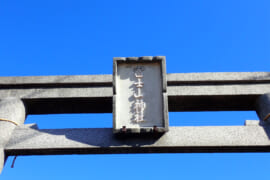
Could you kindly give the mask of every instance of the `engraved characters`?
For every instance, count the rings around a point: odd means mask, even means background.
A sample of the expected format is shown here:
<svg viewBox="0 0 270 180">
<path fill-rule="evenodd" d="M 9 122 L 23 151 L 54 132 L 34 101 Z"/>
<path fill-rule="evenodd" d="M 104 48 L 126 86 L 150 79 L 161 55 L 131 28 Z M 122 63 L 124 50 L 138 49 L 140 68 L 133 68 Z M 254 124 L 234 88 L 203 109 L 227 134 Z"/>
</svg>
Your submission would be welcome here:
<svg viewBox="0 0 270 180">
<path fill-rule="evenodd" d="M 142 89 L 144 85 L 143 80 L 142 82 L 143 76 L 144 67 L 140 66 L 136 66 L 138 67 L 134 68 L 134 74 L 137 79 L 137 83 L 136 81 L 134 84 L 136 87 L 137 92 L 134 95 L 135 101 L 134 105 L 135 115 L 134 114 L 135 119 L 133 120 L 136 124 L 137 123 L 145 121 L 144 118 L 144 113 L 146 106 L 146 105 L 143 98 Z"/>
</svg>

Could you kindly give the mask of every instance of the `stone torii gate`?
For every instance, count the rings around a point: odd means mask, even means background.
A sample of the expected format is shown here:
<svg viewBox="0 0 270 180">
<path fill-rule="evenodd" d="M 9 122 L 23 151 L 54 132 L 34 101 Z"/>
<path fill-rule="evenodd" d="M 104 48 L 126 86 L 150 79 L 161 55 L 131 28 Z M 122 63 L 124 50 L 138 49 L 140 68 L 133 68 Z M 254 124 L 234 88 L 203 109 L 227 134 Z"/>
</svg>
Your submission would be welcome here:
<svg viewBox="0 0 270 180">
<path fill-rule="evenodd" d="M 66 154 L 102 154 L 125 153 L 172 153 L 195 152 L 270 152 L 270 127 L 268 123 L 270 119 L 270 78 L 270 72 L 239 72 L 237 73 L 185 73 L 167 74 L 167 86 L 168 108 L 170 112 L 195 111 L 234 111 L 253 110 L 257 112 L 260 120 L 247 120 L 244 126 L 169 127 L 169 131 L 159 136 L 146 136 L 142 138 L 139 136 L 119 138 L 114 135 L 112 128 L 88 128 L 66 129 L 40 129 L 34 124 L 26 125 L 24 121 L 27 115 L 32 114 L 82 113 L 112 113 L 113 95 L 113 79 L 112 75 L 55 76 L 2 77 L 0 79 L 0 173 L 7 157 L 17 155 L 43 155 Z M 141 56 L 142 60 L 150 58 Z"/>
</svg>

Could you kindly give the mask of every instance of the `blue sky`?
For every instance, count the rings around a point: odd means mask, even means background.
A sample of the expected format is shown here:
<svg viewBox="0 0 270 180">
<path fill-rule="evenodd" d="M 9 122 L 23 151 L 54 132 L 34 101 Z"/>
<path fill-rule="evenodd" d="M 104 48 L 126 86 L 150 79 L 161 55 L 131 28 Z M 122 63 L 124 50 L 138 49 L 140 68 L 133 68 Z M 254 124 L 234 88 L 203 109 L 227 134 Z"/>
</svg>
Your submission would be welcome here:
<svg viewBox="0 0 270 180">
<path fill-rule="evenodd" d="M 41 1 L 27 0 L 23 1 L 9 0 L 1 0 L 0 5 L 0 63 L 1 67 L 0 76 L 53 75 L 112 74 L 112 58 L 122 56 L 151 56 L 162 55 L 167 57 L 167 73 L 200 72 L 245 72 L 270 71 L 270 0 L 236 0 L 217 1 L 211 0 L 167 1 L 149 1 L 145 0 L 127 1 L 113 0 L 86 1 L 51 0 Z M 270 153 L 265 153 L 206 153 L 202 154 L 163 154 L 97 155 L 41 156 L 19 156 L 16 161 L 14 169 L 10 168 L 12 157 L 8 160 L 0 179 L 6 180 L 11 179 L 72 179 L 76 178 L 85 179 L 177 179 L 269 179 L 267 168 L 270 164 Z M 194 113 L 186 112 L 184 113 L 170 113 L 170 125 L 242 125 L 246 119 L 257 119 L 255 112 L 200 112 Z M 37 123 L 40 128 L 103 127 L 112 127 L 112 114 L 83 114 L 81 115 L 58 115 L 28 116 L 26 123 Z"/>
</svg>

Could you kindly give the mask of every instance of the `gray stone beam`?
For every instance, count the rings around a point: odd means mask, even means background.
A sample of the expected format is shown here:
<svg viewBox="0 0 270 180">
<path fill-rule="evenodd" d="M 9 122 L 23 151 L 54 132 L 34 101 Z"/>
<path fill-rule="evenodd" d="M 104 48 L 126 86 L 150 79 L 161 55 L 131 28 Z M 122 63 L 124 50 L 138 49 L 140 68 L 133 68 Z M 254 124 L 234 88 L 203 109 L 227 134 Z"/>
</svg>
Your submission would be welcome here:
<svg viewBox="0 0 270 180">
<path fill-rule="evenodd" d="M 262 126 L 258 125 L 258 121 L 247 121 L 245 126 L 237 126 L 185 127 L 170 127 L 170 130 L 162 136 L 157 137 L 156 135 L 140 138 L 136 137 L 120 138 L 113 135 L 113 131 L 109 128 L 71 129 L 45 129 L 39 130 L 34 128 L 24 127 L 17 127 L 12 137 L 9 141 L 5 148 L 6 155 L 40 155 L 63 154 L 102 154 L 125 153 L 162 153 L 197 152 L 270 152 L 270 126 Z"/>
<path fill-rule="evenodd" d="M 209 83 L 222 82 L 220 83 L 229 82 L 238 82 L 236 83 L 243 82 L 255 83 L 260 82 L 270 82 L 270 72 L 215 72 L 213 73 L 173 73 L 167 74 L 167 78 L 168 84 L 177 83 L 175 84 L 182 83 Z M 72 84 L 108 84 L 110 87 L 112 84 L 112 75 L 66 75 L 62 76 L 14 76 L 0 77 L 0 86 L 17 85 L 46 85 L 44 84 L 51 85 Z"/>
<path fill-rule="evenodd" d="M 112 113 L 112 75 L 85 75 L 83 76 L 56 76 L 12 77 L 0 77 L 0 98 L 11 97 L 17 97 L 22 99 L 27 107 L 29 114 L 65 113 Z M 258 97 L 270 91 L 270 72 L 254 72 L 252 73 L 189 73 L 167 74 L 169 111 L 189 111 L 244 110 L 256 110 L 255 103 Z"/>
</svg>

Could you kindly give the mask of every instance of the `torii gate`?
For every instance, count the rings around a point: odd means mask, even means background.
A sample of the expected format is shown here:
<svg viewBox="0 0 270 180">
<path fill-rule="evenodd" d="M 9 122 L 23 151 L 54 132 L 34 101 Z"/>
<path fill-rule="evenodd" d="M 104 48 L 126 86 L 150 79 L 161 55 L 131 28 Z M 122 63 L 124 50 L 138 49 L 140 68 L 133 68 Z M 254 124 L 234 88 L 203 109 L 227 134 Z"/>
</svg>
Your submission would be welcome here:
<svg viewBox="0 0 270 180">
<path fill-rule="evenodd" d="M 171 153 L 194 152 L 270 152 L 270 127 L 268 123 L 270 119 L 270 78 L 270 72 L 239 72 L 237 73 L 185 73 L 167 74 L 167 86 L 168 108 L 170 112 L 195 111 L 216 111 L 255 110 L 259 117 L 260 121 L 252 120 L 247 120 L 244 126 L 169 127 L 169 131 L 161 136 L 151 137 L 128 137 L 128 140 L 115 137 L 111 128 L 89 128 L 67 129 L 40 129 L 35 125 L 25 125 L 24 121 L 27 115 L 32 114 L 82 113 L 112 113 L 113 93 L 113 87 L 112 75 L 55 76 L 2 77 L 0 79 L 0 173 L 6 158 L 11 155 L 43 155 L 66 154 L 101 154 L 124 153 Z M 137 59 L 149 59 L 149 57 L 142 57 Z"/>
</svg>

